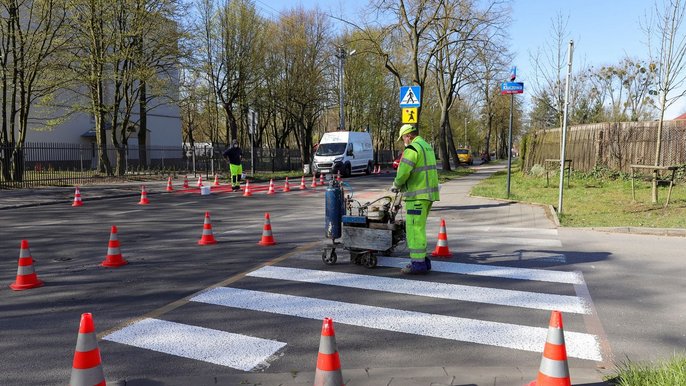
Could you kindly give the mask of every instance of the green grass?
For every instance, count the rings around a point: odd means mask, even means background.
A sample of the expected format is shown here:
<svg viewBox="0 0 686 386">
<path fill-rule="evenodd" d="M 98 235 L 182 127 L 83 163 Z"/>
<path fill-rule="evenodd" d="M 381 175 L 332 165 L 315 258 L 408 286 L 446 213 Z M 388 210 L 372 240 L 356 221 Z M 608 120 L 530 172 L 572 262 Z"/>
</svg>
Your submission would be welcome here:
<svg viewBox="0 0 686 386">
<path fill-rule="evenodd" d="M 675 184 L 668 208 L 663 208 L 667 193 L 667 187 L 659 187 L 659 204 L 651 204 L 651 190 L 649 182 L 636 180 L 636 200 L 632 201 L 631 180 L 627 178 L 616 178 L 596 177 L 579 173 L 572 173 L 569 189 L 565 186 L 563 199 L 563 213 L 560 217 L 561 225 L 572 227 L 620 227 L 624 226 L 666 228 L 686 228 L 686 190 L 683 184 Z M 557 208 L 559 193 L 559 174 L 550 173 L 550 186 L 546 187 L 546 175 L 538 177 L 524 174 L 514 169 L 511 176 L 511 200 L 531 203 L 550 204 Z M 471 193 L 476 196 L 506 199 L 506 170 L 497 173 L 474 187 Z"/>
<path fill-rule="evenodd" d="M 628 361 L 618 366 L 617 374 L 608 380 L 611 383 L 618 386 L 669 386 L 686 385 L 686 356 L 676 356 L 669 360 L 662 362 L 647 364 L 641 364 L 629 362 Z"/>
</svg>

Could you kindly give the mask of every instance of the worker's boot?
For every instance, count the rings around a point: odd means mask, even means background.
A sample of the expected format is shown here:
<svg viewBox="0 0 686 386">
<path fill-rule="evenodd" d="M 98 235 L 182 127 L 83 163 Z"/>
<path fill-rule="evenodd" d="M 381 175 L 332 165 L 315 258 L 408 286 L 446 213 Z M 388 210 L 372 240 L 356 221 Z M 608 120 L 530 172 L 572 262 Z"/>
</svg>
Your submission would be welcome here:
<svg viewBox="0 0 686 386">
<path fill-rule="evenodd" d="M 417 261 L 413 259 L 412 259 L 410 264 L 406 265 L 405 267 L 401 269 L 401 272 L 405 274 L 424 274 L 428 272 L 427 265 L 425 261 Z"/>
<path fill-rule="evenodd" d="M 429 256 L 425 257 L 425 262 L 427 271 L 431 271 L 431 261 L 429 257 L 427 257 Z"/>
</svg>

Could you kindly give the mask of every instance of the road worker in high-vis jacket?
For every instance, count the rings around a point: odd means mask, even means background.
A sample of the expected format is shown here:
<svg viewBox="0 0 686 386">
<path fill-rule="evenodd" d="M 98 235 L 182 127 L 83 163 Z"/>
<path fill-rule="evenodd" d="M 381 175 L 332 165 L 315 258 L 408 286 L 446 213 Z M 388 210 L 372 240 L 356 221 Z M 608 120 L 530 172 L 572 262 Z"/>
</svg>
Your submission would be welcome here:
<svg viewBox="0 0 686 386">
<path fill-rule="evenodd" d="M 431 146 L 420 136 L 416 127 L 406 123 L 400 128 L 398 140 L 403 140 L 405 148 L 397 170 L 396 178 L 393 183 L 392 192 L 403 191 L 406 210 L 406 238 L 411 260 L 410 264 L 402 269 L 402 273 L 409 274 L 427 273 L 431 268 L 430 260 L 426 255 L 427 242 L 426 237 L 426 221 L 433 202 L 439 200 L 439 185 L 435 154 Z"/>
</svg>

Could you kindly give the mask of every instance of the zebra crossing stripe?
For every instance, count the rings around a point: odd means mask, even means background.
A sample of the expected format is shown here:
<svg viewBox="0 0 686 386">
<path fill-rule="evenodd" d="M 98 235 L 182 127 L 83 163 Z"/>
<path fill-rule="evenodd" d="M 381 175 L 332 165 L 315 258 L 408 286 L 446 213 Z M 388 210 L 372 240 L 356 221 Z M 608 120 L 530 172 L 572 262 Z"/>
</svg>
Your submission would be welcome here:
<svg viewBox="0 0 686 386">
<path fill-rule="evenodd" d="M 286 346 L 286 343 L 243 335 L 156 319 L 148 318 L 135 323 L 104 337 L 103 340 L 120 343 L 164 353 L 207 362 L 246 371 L 268 366 L 268 360 L 279 350 Z"/>
<path fill-rule="evenodd" d="M 470 226 L 467 231 L 471 234 L 479 233 L 493 233 L 495 232 L 499 234 L 515 234 L 524 233 L 530 235 L 539 235 L 558 236 L 558 230 L 554 228 L 523 228 L 503 227 L 481 226 Z M 459 230 L 461 235 L 465 233 L 465 229 L 453 228 L 457 231 Z M 448 230 L 452 229 L 448 226 Z"/>
<path fill-rule="evenodd" d="M 494 244 L 521 245 L 544 247 L 561 247 L 562 245 L 561 241 L 556 239 L 522 238 L 524 237 L 486 237 L 482 235 L 477 235 L 463 234 L 465 235 L 460 235 L 459 240 L 472 242 Z M 450 234 L 450 229 L 447 230 Z"/>
<path fill-rule="evenodd" d="M 328 317 L 334 318 L 336 323 L 390 331 L 509 348 L 534 352 L 542 352 L 547 334 L 547 328 L 534 327 L 409 311 L 289 295 L 225 287 L 218 287 L 191 298 L 195 302 L 318 320 Z M 589 334 L 565 331 L 565 339 L 568 356 L 583 359 L 598 361 L 602 360 L 597 336 Z"/>
<path fill-rule="evenodd" d="M 551 311 L 556 310 L 564 312 L 582 314 L 590 314 L 590 309 L 582 298 L 575 296 L 561 295 L 471 286 L 434 282 L 428 283 L 423 281 L 324 271 L 272 266 L 266 266 L 250 273 L 246 276 L 329 285 L 351 288 L 363 289 L 418 296 L 510 306 Z"/>
<path fill-rule="evenodd" d="M 432 271 L 501 278 L 510 279 L 528 280 L 572 284 L 581 284 L 585 282 L 582 276 L 579 272 L 558 271 L 550 270 L 511 267 L 480 264 L 454 263 L 432 260 Z M 377 261 L 377 266 L 403 268 L 407 263 L 407 259 L 402 259 L 380 256 Z"/>
</svg>

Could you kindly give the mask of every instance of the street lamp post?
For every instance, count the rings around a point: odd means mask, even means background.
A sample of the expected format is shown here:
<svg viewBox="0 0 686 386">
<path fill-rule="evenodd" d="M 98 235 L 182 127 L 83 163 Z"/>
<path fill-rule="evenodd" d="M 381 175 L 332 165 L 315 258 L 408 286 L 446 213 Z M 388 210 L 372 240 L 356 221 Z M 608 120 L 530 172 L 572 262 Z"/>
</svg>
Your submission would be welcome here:
<svg viewBox="0 0 686 386">
<path fill-rule="evenodd" d="M 465 116 L 464 121 L 464 136 L 465 148 L 469 147 L 468 146 L 467 133 L 467 124 L 468 120 Z"/>
<path fill-rule="evenodd" d="M 337 57 L 339 60 L 339 130 L 345 131 L 344 101 L 344 62 L 347 57 L 355 54 L 356 50 L 352 50 L 348 54 L 343 47 L 338 47 L 338 53 Z"/>
</svg>

